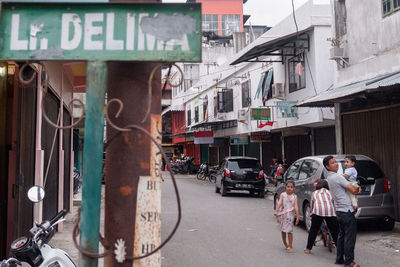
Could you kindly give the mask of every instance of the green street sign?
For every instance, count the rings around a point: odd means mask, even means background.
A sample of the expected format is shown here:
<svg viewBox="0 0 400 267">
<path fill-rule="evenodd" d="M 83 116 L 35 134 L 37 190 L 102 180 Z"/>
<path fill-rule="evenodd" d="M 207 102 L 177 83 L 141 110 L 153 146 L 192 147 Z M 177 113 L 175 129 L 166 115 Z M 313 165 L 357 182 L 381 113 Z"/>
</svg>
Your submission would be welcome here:
<svg viewBox="0 0 400 267">
<path fill-rule="evenodd" d="M 254 120 L 270 120 L 271 118 L 271 109 L 269 108 L 252 108 L 251 111 L 251 119 Z"/>
<path fill-rule="evenodd" d="M 190 62 L 201 62 L 201 5 L 193 3 L 179 4 L 125 3 L 0 3 L 0 60 L 121 60 L 125 61 Z"/>
</svg>

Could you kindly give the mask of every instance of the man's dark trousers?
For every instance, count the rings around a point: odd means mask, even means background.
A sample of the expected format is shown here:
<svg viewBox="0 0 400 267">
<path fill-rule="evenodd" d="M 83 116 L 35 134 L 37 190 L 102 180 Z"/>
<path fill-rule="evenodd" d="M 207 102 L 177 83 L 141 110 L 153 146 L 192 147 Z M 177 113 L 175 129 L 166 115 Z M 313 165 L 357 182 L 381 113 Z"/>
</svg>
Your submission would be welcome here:
<svg viewBox="0 0 400 267">
<path fill-rule="evenodd" d="M 336 213 L 340 231 L 337 242 L 337 254 L 336 263 L 343 263 L 343 261 L 345 265 L 351 265 L 354 261 L 354 250 L 356 241 L 357 227 L 356 221 L 353 212 L 347 211 L 349 212 L 343 212 L 337 211 Z"/>
</svg>

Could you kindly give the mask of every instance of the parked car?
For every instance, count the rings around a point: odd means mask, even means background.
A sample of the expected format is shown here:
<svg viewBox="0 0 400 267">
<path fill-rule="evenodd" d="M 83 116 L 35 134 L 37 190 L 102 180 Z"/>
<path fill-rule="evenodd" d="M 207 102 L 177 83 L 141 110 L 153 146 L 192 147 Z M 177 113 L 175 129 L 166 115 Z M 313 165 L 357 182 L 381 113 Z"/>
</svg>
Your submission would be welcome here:
<svg viewBox="0 0 400 267">
<path fill-rule="evenodd" d="M 235 190 L 245 190 L 250 192 L 250 194 L 254 195 L 257 193 L 259 197 L 264 197 L 265 193 L 265 186 L 264 173 L 260 164 L 257 158 L 245 157 L 226 157 L 221 163 L 217 171 L 216 178 L 216 187 L 215 189 L 216 193 L 221 193 L 222 196 L 224 196 L 229 192 Z"/>
<path fill-rule="evenodd" d="M 394 226 L 394 204 L 393 197 L 390 193 L 390 183 L 376 162 L 367 156 L 361 155 L 355 155 L 357 161 L 355 167 L 358 173 L 357 179 L 361 187 L 361 193 L 357 196 L 359 206 L 362 210 L 357 220 L 375 219 L 381 221 L 381 226 L 383 230 L 392 230 Z M 323 165 L 323 158 L 326 156 L 310 156 L 295 161 L 287 170 L 283 178 L 284 181 L 291 180 L 295 181 L 295 193 L 298 198 L 299 211 L 300 215 L 300 220 L 304 221 L 305 227 L 309 231 L 311 224 L 310 210 L 311 196 L 319 179 L 327 179 L 327 171 Z M 277 205 L 280 193 L 285 192 L 285 185 L 283 183 L 278 185 L 274 198 L 274 208 Z M 344 159 L 345 155 L 334 155 L 339 164 L 338 174 L 343 174 L 344 170 Z"/>
</svg>

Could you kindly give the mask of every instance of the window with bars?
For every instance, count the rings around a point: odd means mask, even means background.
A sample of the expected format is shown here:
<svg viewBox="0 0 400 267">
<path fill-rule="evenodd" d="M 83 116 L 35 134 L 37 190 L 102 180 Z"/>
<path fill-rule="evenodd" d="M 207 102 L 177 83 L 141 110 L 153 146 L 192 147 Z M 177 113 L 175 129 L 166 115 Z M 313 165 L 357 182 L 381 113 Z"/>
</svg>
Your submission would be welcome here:
<svg viewBox="0 0 400 267">
<path fill-rule="evenodd" d="M 208 114 L 207 109 L 208 111 L 208 97 L 206 96 L 204 101 L 203 104 L 203 121 L 207 121 L 208 120 L 207 116 Z"/>
<path fill-rule="evenodd" d="M 242 106 L 243 108 L 247 107 L 251 105 L 250 85 L 250 80 L 247 81 L 243 83 L 242 84 Z"/>
<path fill-rule="evenodd" d="M 218 15 L 207 14 L 203 14 L 202 17 L 202 30 L 208 32 L 213 32 L 218 35 L 219 34 Z"/>
<path fill-rule="evenodd" d="M 297 91 L 306 87 L 306 75 L 305 66 L 304 53 L 300 53 L 300 54 L 288 60 L 288 66 L 289 88 L 289 93 L 291 93 Z"/>
<path fill-rule="evenodd" d="M 198 123 L 199 121 L 199 106 L 196 106 L 195 109 L 195 123 Z"/>
<path fill-rule="evenodd" d="M 240 28 L 241 23 L 241 19 L 240 15 L 222 15 L 222 20 L 221 18 L 222 26 L 221 24 L 222 30 L 222 36 L 227 36 L 231 35 L 235 32 L 240 32 L 241 30 L 241 26 Z"/>
<path fill-rule="evenodd" d="M 390 14 L 399 10 L 400 10 L 400 0 L 382 0 L 382 10 L 383 16 L 390 15 Z"/>
<path fill-rule="evenodd" d="M 229 112 L 233 111 L 233 89 L 225 89 L 219 92 L 218 93 L 218 112 L 223 113 Z"/>
<path fill-rule="evenodd" d="M 191 110 L 189 110 L 191 109 L 187 110 L 187 126 L 190 126 L 191 124 Z"/>
</svg>

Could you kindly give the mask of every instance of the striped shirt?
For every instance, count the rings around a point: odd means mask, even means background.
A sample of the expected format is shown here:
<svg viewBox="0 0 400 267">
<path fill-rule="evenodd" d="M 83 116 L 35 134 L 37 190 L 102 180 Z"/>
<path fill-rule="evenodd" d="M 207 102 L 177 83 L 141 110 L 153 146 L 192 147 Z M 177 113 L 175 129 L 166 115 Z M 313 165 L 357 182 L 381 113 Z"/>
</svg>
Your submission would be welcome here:
<svg viewBox="0 0 400 267">
<path fill-rule="evenodd" d="M 336 216 L 335 211 L 332 200 L 332 196 L 329 190 L 325 189 L 326 188 L 321 188 L 321 189 L 314 191 L 312 195 L 312 213 L 319 216 L 325 217 L 329 217 Z"/>
</svg>

